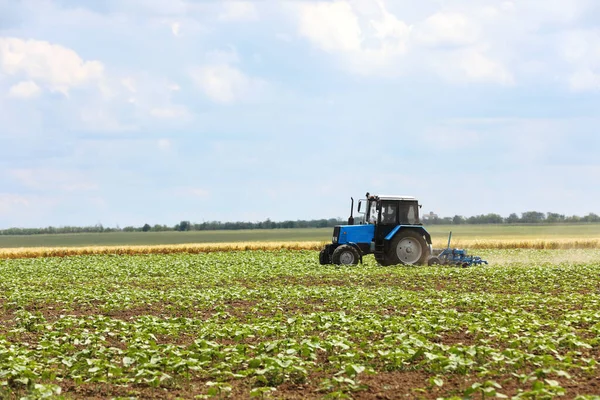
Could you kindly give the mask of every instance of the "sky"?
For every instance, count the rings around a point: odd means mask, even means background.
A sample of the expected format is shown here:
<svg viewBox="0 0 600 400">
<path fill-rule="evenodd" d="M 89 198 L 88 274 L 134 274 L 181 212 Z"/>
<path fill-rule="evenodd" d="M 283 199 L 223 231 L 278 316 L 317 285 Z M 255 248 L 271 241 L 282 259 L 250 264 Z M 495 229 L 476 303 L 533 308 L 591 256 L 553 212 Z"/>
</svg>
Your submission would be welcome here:
<svg viewBox="0 0 600 400">
<path fill-rule="evenodd" d="M 207 0 L 0 0 L 0 228 L 87 225 L 117 226 L 212 221 L 252 221 L 348 217 L 351 196 L 361 198 L 366 192 L 417 196 L 426 211 L 444 216 L 535 211 L 582 215 L 600 210 L 600 4 L 595 0 L 445 0 L 227 1 Z"/>
</svg>

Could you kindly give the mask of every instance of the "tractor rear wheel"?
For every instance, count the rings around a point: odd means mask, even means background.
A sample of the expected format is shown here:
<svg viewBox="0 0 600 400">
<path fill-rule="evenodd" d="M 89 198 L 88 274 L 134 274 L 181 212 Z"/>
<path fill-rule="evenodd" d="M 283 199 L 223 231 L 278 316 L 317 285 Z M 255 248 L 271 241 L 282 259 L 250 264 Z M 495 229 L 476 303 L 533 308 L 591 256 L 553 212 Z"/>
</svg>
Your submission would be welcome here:
<svg viewBox="0 0 600 400">
<path fill-rule="evenodd" d="M 386 258 L 390 266 L 391 265 L 399 264 L 414 265 L 425 265 L 429 257 L 429 248 L 425 239 L 421 234 L 412 230 L 401 230 L 391 241 L 388 253 Z"/>
<path fill-rule="evenodd" d="M 335 249 L 332 255 L 332 263 L 338 265 L 354 265 L 358 264 L 360 256 L 357 250 L 353 247 L 349 245 L 341 245 Z"/>
</svg>

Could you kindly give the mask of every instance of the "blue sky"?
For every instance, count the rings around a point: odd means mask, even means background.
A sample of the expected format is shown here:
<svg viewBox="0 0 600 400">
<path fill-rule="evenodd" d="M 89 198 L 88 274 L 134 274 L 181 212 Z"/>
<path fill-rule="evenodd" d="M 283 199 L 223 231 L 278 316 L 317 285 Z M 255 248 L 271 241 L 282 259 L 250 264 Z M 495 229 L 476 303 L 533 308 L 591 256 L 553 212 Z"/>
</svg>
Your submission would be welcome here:
<svg viewBox="0 0 600 400">
<path fill-rule="evenodd" d="M 600 6 L 595 0 L 449 1 L 367 0 L 309 1 L 89 0 L 0 0 L 0 228 L 98 224 L 118 226 L 212 220 L 245 221 L 347 217 L 350 196 L 360 197 L 366 192 L 417 196 L 426 210 L 447 216 L 539 210 L 582 215 L 600 211 L 600 115 Z"/>
</svg>

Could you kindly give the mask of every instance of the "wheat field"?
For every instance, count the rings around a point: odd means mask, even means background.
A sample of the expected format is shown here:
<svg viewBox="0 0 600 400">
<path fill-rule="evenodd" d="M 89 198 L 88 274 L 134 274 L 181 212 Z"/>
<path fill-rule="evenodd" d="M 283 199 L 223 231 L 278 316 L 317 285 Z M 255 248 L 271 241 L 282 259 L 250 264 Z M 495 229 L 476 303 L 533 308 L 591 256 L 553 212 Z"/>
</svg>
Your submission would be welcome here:
<svg viewBox="0 0 600 400">
<path fill-rule="evenodd" d="M 203 253 L 239 251 L 248 251 L 309 250 L 318 251 L 328 242 L 322 241 L 275 241 L 271 242 L 255 241 L 253 242 L 218 243 L 179 244 L 173 245 L 154 245 L 140 246 L 136 245 L 114 246 L 55 247 L 8 248 L 0 249 L 0 259 L 51 257 L 61 257 L 85 255 L 140 255 L 144 254 Z M 559 238 L 557 239 L 531 239 L 527 240 L 495 239 L 474 239 L 454 240 L 451 245 L 453 247 L 477 250 L 486 249 L 490 250 L 509 249 L 536 249 L 541 250 L 546 249 L 550 250 L 559 249 L 600 249 L 600 238 L 583 239 L 579 238 Z M 447 244 L 446 240 L 436 239 L 433 244 L 433 248 L 444 248 Z"/>
</svg>

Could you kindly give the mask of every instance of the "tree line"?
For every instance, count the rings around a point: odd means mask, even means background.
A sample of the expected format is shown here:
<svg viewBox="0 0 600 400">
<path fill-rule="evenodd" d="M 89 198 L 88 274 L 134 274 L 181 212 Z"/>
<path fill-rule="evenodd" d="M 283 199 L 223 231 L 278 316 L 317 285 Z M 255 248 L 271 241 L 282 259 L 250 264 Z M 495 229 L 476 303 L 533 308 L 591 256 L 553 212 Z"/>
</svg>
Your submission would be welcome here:
<svg viewBox="0 0 600 400">
<path fill-rule="evenodd" d="M 468 217 L 457 215 L 450 217 L 438 218 L 440 217 L 427 218 L 424 223 L 429 225 L 444 224 L 451 224 L 455 225 L 466 224 L 531 224 L 546 223 L 550 224 L 569 223 L 600 223 L 600 217 L 595 212 L 582 217 L 578 216 L 567 216 L 563 214 L 553 213 L 545 213 L 533 211 L 521 213 L 521 217 L 514 212 L 505 218 L 498 214 L 493 213 Z"/>
<path fill-rule="evenodd" d="M 171 226 L 158 224 L 152 225 L 146 223 L 142 226 L 127 226 L 122 228 L 118 227 L 105 227 L 101 224 L 84 227 L 67 226 L 61 227 L 31 228 L 12 228 L 0 230 L 0 235 L 22 235 L 45 234 L 99 233 L 108 232 L 155 232 L 178 231 L 196 231 L 258 229 L 281 229 L 304 228 L 324 228 L 347 223 L 347 220 L 332 218 L 330 219 L 304 220 L 272 221 L 268 219 L 264 221 L 254 222 L 228 222 L 214 221 L 198 223 L 192 223 L 189 221 L 182 221 L 177 224 Z"/>
<path fill-rule="evenodd" d="M 192 223 L 188 221 L 182 221 L 172 226 L 156 224 L 155 225 L 145 224 L 143 226 L 105 227 L 101 224 L 84 227 L 69 226 L 38 228 L 12 228 L 0 230 L 0 235 L 64 234 L 85 233 L 120 232 L 142 232 L 193 231 L 274 229 L 315 228 L 324 228 L 347 223 L 347 219 L 331 218 L 330 219 L 273 221 L 269 219 L 258 222 L 228 222 L 214 221 L 198 223 Z M 555 224 L 566 223 L 600 223 L 600 216 L 592 213 L 582 217 L 578 216 L 566 216 L 562 214 L 530 211 L 519 215 L 512 213 L 507 218 L 495 213 L 467 217 L 456 215 L 452 217 L 435 217 L 424 218 L 423 223 L 429 225 L 493 224 L 528 224 L 551 223 Z"/>
</svg>

